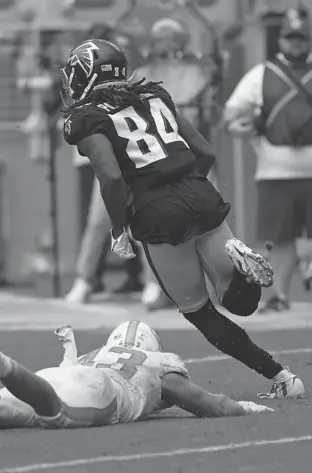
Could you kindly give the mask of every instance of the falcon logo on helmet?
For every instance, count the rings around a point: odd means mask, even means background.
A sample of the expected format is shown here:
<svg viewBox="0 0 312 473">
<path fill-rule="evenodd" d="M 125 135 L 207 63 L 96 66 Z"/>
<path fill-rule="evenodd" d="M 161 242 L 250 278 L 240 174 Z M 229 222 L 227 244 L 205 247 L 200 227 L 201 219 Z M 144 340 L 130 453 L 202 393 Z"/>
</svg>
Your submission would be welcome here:
<svg viewBox="0 0 312 473">
<path fill-rule="evenodd" d="M 95 43 L 91 42 L 84 43 L 73 50 L 70 54 L 68 59 L 68 63 L 72 66 L 76 66 L 78 64 L 82 69 L 85 73 L 88 78 L 91 76 L 93 69 L 94 61 L 94 57 L 92 52 L 99 50 L 99 47 L 94 44 Z"/>
<path fill-rule="evenodd" d="M 119 47 L 114 44 L 104 40 L 91 39 L 84 42 L 72 50 L 69 55 L 65 67 L 61 68 L 61 73 L 63 85 L 61 92 L 61 96 L 66 109 L 89 97 L 92 92 L 96 87 L 100 87 L 107 82 L 127 81 L 127 59 L 124 53 Z"/>
</svg>

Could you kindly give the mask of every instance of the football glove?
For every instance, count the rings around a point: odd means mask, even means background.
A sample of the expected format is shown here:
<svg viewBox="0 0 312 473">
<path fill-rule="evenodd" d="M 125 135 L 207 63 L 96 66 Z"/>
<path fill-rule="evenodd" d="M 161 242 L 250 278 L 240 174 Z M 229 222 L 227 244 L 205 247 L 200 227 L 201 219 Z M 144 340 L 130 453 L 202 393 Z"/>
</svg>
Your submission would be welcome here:
<svg viewBox="0 0 312 473">
<path fill-rule="evenodd" d="M 118 255 L 120 258 L 125 259 L 132 259 L 136 257 L 136 255 L 133 250 L 129 237 L 125 229 L 124 230 L 122 234 L 116 239 L 114 238 L 112 229 L 110 230 L 111 236 L 111 251 Z"/>
<path fill-rule="evenodd" d="M 256 414 L 266 412 L 274 412 L 274 409 L 268 407 L 263 405 L 257 404 L 251 401 L 240 401 L 237 403 L 241 405 L 241 406 L 244 410 L 246 414 Z"/>
<path fill-rule="evenodd" d="M 77 350 L 75 336 L 72 327 L 69 325 L 62 325 L 53 332 L 58 338 L 64 349 L 64 354 L 63 359 L 59 367 L 78 365 Z"/>
</svg>

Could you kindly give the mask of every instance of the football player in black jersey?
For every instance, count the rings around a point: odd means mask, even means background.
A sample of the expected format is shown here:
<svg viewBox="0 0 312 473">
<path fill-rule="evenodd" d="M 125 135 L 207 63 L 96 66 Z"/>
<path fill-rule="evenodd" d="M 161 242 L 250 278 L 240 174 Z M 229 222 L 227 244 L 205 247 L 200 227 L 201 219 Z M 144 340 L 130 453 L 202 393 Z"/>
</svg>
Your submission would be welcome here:
<svg viewBox="0 0 312 473">
<path fill-rule="evenodd" d="M 274 382 L 271 391 L 261 398 L 300 397 L 305 392 L 301 380 L 278 363 L 266 352 L 254 344 L 243 329 L 221 314 L 211 302 L 205 282 L 205 274 L 209 278 L 222 305 L 235 315 L 248 316 L 256 311 L 261 294 L 261 287 L 270 286 L 273 281 L 273 272 L 267 261 L 234 237 L 225 220 L 230 208 L 206 177 L 214 159 L 211 147 L 189 122 L 178 114 L 169 94 L 159 83 L 140 81 L 132 84 L 127 77 L 127 60 L 123 51 L 112 43 L 96 39 L 86 41 L 71 51 L 62 72 L 63 83 L 62 96 L 66 109 L 64 116 L 64 136 L 69 144 L 76 145 L 80 153 L 89 158 L 100 184 L 101 193 L 112 223 L 112 250 L 123 258 L 135 257 L 127 232 L 129 227 L 134 238 L 142 242 L 149 264 L 164 291 L 188 320 L 200 330 L 208 341 L 223 352 L 235 358 Z"/>
</svg>

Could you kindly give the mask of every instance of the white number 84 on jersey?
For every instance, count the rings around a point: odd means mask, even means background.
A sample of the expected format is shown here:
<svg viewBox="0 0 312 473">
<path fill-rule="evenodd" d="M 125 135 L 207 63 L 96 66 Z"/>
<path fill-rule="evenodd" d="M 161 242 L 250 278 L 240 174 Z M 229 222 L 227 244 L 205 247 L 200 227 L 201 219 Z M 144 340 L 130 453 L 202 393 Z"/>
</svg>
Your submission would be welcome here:
<svg viewBox="0 0 312 473">
<path fill-rule="evenodd" d="M 132 106 L 126 108 L 114 114 L 109 115 L 114 124 L 118 136 L 128 140 L 126 151 L 128 156 L 138 169 L 160 160 L 167 158 L 168 155 L 164 145 L 175 142 L 183 142 L 185 146 L 189 148 L 188 144 L 185 141 L 178 133 L 178 126 L 174 116 L 171 111 L 159 97 L 149 100 L 150 111 L 156 127 L 158 136 L 148 132 L 149 123 L 141 116 L 137 112 Z M 137 128 L 131 127 L 133 122 Z M 142 142 L 145 146 L 142 150 Z"/>
</svg>

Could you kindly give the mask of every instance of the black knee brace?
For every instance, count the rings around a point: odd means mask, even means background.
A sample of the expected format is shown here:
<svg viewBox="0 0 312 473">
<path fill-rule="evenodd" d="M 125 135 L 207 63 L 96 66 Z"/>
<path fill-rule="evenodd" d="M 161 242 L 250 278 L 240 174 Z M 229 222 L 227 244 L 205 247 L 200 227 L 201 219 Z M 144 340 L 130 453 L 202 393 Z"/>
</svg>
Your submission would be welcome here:
<svg viewBox="0 0 312 473">
<path fill-rule="evenodd" d="M 236 315 L 245 317 L 251 315 L 257 310 L 258 306 L 261 296 L 261 287 L 251 282 L 247 281 L 245 276 L 239 273 L 235 268 L 233 272 L 233 277 L 229 287 L 227 291 L 224 295 L 222 301 L 222 305 L 230 312 Z"/>
<path fill-rule="evenodd" d="M 270 354 L 263 350 L 253 343 L 247 334 L 243 329 L 227 318 L 216 309 L 209 300 L 206 305 L 196 312 L 184 314 L 184 317 L 196 327 L 205 337 L 211 344 L 224 353 L 240 361 L 250 368 L 261 374 L 267 378 L 271 379 L 283 369 L 281 365 L 275 362 Z"/>
</svg>

